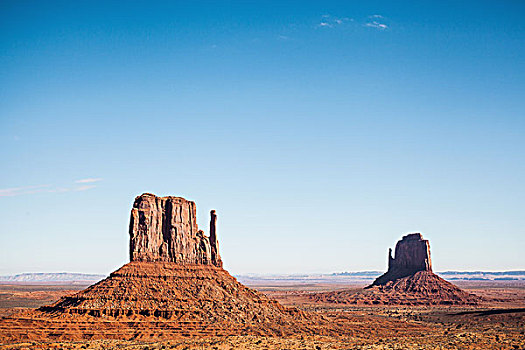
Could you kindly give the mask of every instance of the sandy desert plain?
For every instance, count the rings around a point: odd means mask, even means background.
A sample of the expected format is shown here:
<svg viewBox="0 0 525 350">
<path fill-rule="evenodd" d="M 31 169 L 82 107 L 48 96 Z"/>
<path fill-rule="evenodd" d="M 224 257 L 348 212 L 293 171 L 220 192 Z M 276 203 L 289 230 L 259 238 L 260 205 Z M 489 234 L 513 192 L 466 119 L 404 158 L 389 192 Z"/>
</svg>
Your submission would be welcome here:
<svg viewBox="0 0 525 350">
<path fill-rule="evenodd" d="M 275 278 L 271 280 L 251 278 L 248 285 L 287 306 L 292 306 L 321 315 L 327 319 L 339 323 L 346 323 L 347 330 L 339 335 L 294 335 L 285 337 L 275 336 L 236 335 L 218 337 L 210 336 L 204 337 L 182 336 L 171 339 L 109 340 L 66 341 L 62 340 L 31 341 L 1 344 L 2 348 L 11 349 L 38 348 L 73 349 L 107 349 L 111 348 L 130 349 L 318 349 L 525 349 L 525 281 L 460 281 L 455 284 L 470 292 L 481 296 L 486 300 L 482 305 L 473 307 L 413 306 L 362 306 L 311 302 L 306 296 L 311 293 L 349 289 L 362 292 L 364 285 L 360 282 L 335 283 L 331 280 L 310 282 Z M 0 316 L 4 317 L 24 310 L 51 304 L 61 297 L 86 288 L 87 284 L 6 283 L 0 285 Z"/>
<path fill-rule="evenodd" d="M 359 277 L 353 274 L 286 276 L 240 276 L 236 279 L 223 269 L 215 223 L 218 218 L 214 210 L 210 214 L 210 233 L 208 237 L 197 227 L 195 203 L 179 197 L 158 197 L 151 194 L 143 194 L 135 199 L 130 218 L 130 262 L 94 284 L 90 282 L 21 282 L 5 280 L 0 284 L 0 347 L 7 349 L 260 349 L 525 349 L 525 280 L 523 274 L 517 277 L 496 277 L 480 280 L 443 273 L 444 278 L 451 276 L 454 285 L 433 272 L 430 256 L 430 243 L 419 233 L 407 234 L 396 245 L 394 258 L 390 250 L 388 271 L 379 277 L 369 273 Z"/>
</svg>

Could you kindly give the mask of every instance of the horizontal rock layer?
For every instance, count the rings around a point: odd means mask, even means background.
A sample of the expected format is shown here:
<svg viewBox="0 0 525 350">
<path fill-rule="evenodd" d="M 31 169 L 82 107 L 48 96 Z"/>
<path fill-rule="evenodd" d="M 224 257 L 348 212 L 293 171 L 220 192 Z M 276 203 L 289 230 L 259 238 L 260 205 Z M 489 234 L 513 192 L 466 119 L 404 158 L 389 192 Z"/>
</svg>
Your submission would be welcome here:
<svg viewBox="0 0 525 350">
<path fill-rule="evenodd" d="M 248 288 L 241 284 L 225 270 L 211 265 L 189 265 L 166 262 L 130 262 L 114 272 L 107 278 L 74 295 L 63 297 L 54 305 L 39 309 L 49 315 L 73 314 L 100 317 L 132 318 L 139 317 L 155 317 L 166 319 L 207 323 L 217 321 L 242 322 L 293 322 L 294 318 L 306 318 L 301 311 L 284 307 L 254 290 Z"/>
</svg>

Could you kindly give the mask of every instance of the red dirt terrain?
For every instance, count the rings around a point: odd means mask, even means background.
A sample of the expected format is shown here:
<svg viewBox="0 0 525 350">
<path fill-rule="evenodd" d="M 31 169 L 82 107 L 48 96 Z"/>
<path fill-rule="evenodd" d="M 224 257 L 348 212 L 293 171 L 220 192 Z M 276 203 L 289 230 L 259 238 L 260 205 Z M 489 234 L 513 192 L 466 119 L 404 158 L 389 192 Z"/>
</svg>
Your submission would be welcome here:
<svg viewBox="0 0 525 350">
<path fill-rule="evenodd" d="M 29 336 L 9 341 L 0 341 L 0 347 L 8 349 L 40 349 L 45 348 L 68 349 L 152 349 L 372 349 L 521 349 L 525 347 L 525 283 L 488 281 L 484 282 L 461 282 L 468 290 L 482 296 L 485 301 L 480 306 L 458 306 L 360 305 L 313 302 L 304 298 L 304 294 L 328 288 L 326 285 L 303 285 L 293 286 L 285 284 L 258 285 L 258 289 L 285 306 L 300 308 L 307 317 L 322 318 L 320 322 L 312 322 L 310 334 L 299 329 L 294 334 L 268 335 L 256 335 L 256 325 L 251 329 L 235 327 L 230 323 L 231 329 L 225 328 L 228 323 L 222 323 L 217 330 L 209 326 L 208 333 L 191 327 L 196 325 L 152 316 L 124 317 L 99 317 L 86 315 L 47 317 L 35 318 L 32 312 L 12 318 L 10 322 L 0 321 L 0 335 L 23 331 Z M 7 294 L 11 288 L 19 291 L 26 287 L 33 292 L 50 289 L 49 285 L 5 286 L 3 292 Z M 0 299 L 0 308 L 7 306 Z M 492 302 L 492 297 L 497 297 L 497 303 Z M 15 306 L 28 305 L 26 301 Z M 39 294 L 35 293 L 35 303 Z"/>
</svg>

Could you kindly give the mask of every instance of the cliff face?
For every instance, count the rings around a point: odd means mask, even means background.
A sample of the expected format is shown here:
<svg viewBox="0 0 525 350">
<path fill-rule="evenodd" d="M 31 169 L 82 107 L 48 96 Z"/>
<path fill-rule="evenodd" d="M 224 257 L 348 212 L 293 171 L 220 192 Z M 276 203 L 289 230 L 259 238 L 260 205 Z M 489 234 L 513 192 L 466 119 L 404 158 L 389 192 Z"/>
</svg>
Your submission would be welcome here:
<svg viewBox="0 0 525 350">
<path fill-rule="evenodd" d="M 165 262 L 173 262 L 183 264 L 210 264 L 222 268 L 222 261 L 219 254 L 216 230 L 216 215 L 214 209 L 211 213 L 210 228 L 210 237 L 204 235 L 203 231 L 198 229 L 196 218 L 196 204 L 181 197 L 158 197 L 152 194 L 145 193 L 135 199 L 131 213 L 129 230 L 130 240 L 130 261 Z"/>
<path fill-rule="evenodd" d="M 414 233 L 404 236 L 401 240 L 397 242 L 395 249 L 395 258 L 392 257 L 392 250 L 389 248 L 389 256 L 388 271 L 374 281 L 373 285 L 379 285 L 384 284 L 389 281 L 393 281 L 397 279 L 412 275 L 420 271 L 427 271 L 432 272 L 432 268 L 430 252 L 430 248 L 428 240 L 424 240 L 420 233 Z"/>
<path fill-rule="evenodd" d="M 414 273 L 418 271 L 432 271 L 429 241 L 423 239 L 421 233 L 415 233 L 404 236 L 401 240 L 397 242 L 395 250 L 395 258 L 392 258 L 391 253 L 391 248 L 389 251 L 389 270 L 393 269 L 406 270 Z"/>
</svg>

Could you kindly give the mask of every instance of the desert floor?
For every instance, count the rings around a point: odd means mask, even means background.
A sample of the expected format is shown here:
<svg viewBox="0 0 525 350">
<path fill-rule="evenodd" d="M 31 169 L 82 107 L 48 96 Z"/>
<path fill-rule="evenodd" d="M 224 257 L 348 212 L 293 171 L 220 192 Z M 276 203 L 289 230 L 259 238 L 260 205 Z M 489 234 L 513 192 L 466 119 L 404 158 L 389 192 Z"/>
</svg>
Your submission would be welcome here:
<svg viewBox="0 0 525 350">
<path fill-rule="evenodd" d="M 434 307 L 408 306 L 359 306 L 339 304 L 325 304 L 313 303 L 305 297 L 308 293 L 346 289 L 361 290 L 363 285 L 356 284 L 292 283 L 275 281 L 271 283 L 254 281 L 250 286 L 286 305 L 317 313 L 329 320 L 346 324 L 351 332 L 337 336 L 295 336 L 283 337 L 242 336 L 208 337 L 204 338 L 184 337 L 159 341 L 129 341 L 101 340 L 77 342 L 61 342 L 1 344 L 0 347 L 7 349 L 45 348 L 66 349 L 269 349 L 525 349 L 525 281 L 483 281 L 456 282 L 460 287 L 485 299 L 484 304 L 478 307 L 452 307 L 438 306 Z M 52 303 L 63 295 L 70 294 L 87 286 L 80 284 L 73 285 L 31 284 L 0 284 L 0 318 L 22 311 Z"/>
</svg>

